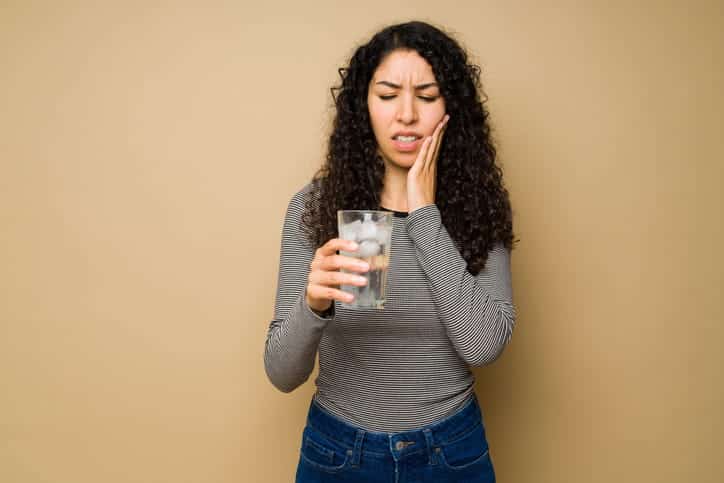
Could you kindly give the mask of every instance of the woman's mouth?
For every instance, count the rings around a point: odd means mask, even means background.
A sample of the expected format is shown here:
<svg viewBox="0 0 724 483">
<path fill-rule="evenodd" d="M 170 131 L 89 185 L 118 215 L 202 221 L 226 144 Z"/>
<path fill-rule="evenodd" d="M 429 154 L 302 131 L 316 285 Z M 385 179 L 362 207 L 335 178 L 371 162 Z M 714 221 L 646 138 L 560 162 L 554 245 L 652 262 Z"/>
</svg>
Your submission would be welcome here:
<svg viewBox="0 0 724 483">
<path fill-rule="evenodd" d="M 393 145 L 397 151 L 404 152 L 409 152 L 414 151 L 417 149 L 419 142 L 422 138 L 418 136 L 414 135 L 397 135 L 392 138 Z"/>
</svg>

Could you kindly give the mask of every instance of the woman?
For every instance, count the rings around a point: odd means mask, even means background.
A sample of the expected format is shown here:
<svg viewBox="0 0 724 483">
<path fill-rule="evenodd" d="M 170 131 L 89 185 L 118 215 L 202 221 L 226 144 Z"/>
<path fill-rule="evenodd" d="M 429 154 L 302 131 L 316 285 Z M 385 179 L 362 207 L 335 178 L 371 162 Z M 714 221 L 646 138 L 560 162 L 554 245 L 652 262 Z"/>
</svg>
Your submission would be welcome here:
<svg viewBox="0 0 724 483">
<path fill-rule="evenodd" d="M 488 115 L 479 97 L 479 68 L 468 64 L 466 52 L 445 33 L 426 23 L 412 22 L 385 28 L 354 53 L 335 92 L 336 115 L 324 167 L 290 202 L 284 223 L 275 313 L 266 339 L 265 364 L 268 377 L 277 388 L 288 393 L 308 379 L 319 351 L 319 375 L 302 440 L 297 482 L 347 481 L 352 482 L 494 482 L 495 478 L 470 367 L 493 363 L 510 339 L 515 321 L 510 272 L 510 253 L 513 243 L 511 208 L 490 135 Z M 352 301 L 352 295 L 339 289 L 339 285 L 364 285 L 365 264 L 336 252 L 356 250 L 355 243 L 337 239 L 336 211 L 340 209 L 378 209 L 395 211 L 385 310 L 345 308 L 337 302 Z"/>
</svg>

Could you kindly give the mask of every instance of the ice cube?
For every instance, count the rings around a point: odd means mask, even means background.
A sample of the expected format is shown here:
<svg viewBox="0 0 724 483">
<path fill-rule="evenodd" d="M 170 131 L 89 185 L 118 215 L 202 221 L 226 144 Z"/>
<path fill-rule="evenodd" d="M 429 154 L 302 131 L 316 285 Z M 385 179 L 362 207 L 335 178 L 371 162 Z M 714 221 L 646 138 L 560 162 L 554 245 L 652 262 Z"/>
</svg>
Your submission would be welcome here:
<svg viewBox="0 0 724 483">
<path fill-rule="evenodd" d="M 340 238 L 347 240 L 356 241 L 360 240 L 359 235 L 361 229 L 362 223 L 359 219 L 355 221 L 341 226 L 340 233 Z"/>
<path fill-rule="evenodd" d="M 378 230 L 376 235 L 376 239 L 379 244 L 383 245 L 388 243 L 390 239 L 390 231 L 388 227 L 383 225 L 382 226 L 378 226 Z"/>
<path fill-rule="evenodd" d="M 357 255 L 364 258 L 376 256 L 380 253 L 380 244 L 373 240 L 364 240 L 360 242 L 359 247 L 357 251 Z"/>
<path fill-rule="evenodd" d="M 360 231 L 358 232 L 359 236 L 359 240 L 376 240 L 377 231 L 377 227 L 375 223 L 370 219 L 366 219 L 363 223 L 361 223 Z"/>
</svg>

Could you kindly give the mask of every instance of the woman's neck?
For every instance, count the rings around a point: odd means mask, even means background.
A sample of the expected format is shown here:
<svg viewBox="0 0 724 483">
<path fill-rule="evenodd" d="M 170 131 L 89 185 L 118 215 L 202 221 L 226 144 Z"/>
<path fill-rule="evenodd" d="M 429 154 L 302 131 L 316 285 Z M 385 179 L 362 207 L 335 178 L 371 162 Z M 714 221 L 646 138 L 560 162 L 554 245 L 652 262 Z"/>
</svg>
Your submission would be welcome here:
<svg viewBox="0 0 724 483">
<path fill-rule="evenodd" d="M 386 163 L 386 167 L 382 192 L 380 196 L 380 205 L 385 208 L 393 211 L 408 212 L 407 191 L 407 179 L 408 169 Z"/>
</svg>

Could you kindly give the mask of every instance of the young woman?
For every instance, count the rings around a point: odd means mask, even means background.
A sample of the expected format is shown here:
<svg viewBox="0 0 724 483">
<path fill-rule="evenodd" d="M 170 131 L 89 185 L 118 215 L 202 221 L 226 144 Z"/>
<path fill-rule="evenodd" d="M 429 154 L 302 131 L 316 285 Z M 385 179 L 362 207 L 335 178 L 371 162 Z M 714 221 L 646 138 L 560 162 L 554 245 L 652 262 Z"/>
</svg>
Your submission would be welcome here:
<svg viewBox="0 0 724 483">
<path fill-rule="evenodd" d="M 324 164 L 312 181 L 291 198 L 284 222 L 274 318 L 269 326 L 264 359 L 268 377 L 279 390 L 289 393 L 308 379 L 319 352 L 319 374 L 302 439 L 296 482 L 494 482 L 495 476 L 470 367 L 493 363 L 510 339 L 515 323 L 509 258 L 513 243 L 511 208 L 490 134 L 488 115 L 480 96 L 479 67 L 469 64 L 467 55 L 457 42 L 440 30 L 420 21 L 386 27 L 354 52 L 347 68 L 340 70 L 342 84 L 334 89 L 336 114 Z M 337 210 L 341 209 L 381 209 L 395 212 L 385 309 L 348 309 L 338 303 L 353 300 L 339 285 L 364 285 L 365 263 L 336 253 L 356 250 L 355 243 L 337 238 Z"/>
</svg>

